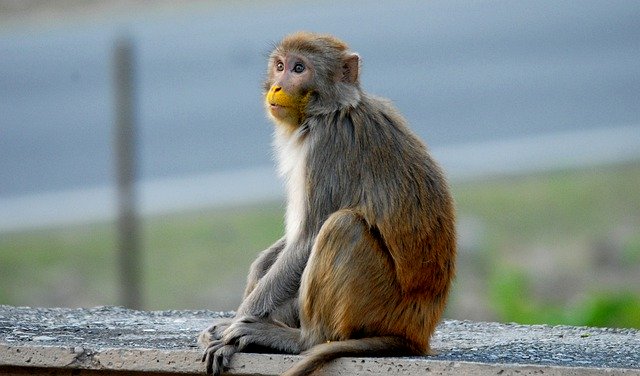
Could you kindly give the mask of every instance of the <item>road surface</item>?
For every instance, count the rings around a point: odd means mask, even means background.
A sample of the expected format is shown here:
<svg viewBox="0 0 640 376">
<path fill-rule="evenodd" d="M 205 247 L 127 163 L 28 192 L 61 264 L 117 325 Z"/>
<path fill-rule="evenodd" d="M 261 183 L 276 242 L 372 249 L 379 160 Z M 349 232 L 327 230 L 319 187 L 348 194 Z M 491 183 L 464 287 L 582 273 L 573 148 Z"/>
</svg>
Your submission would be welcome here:
<svg viewBox="0 0 640 376">
<path fill-rule="evenodd" d="M 394 2 L 340 1 L 221 4 L 170 13 L 140 14 L 88 22 L 5 29 L 0 33 L 0 222 L 16 222 L 15 213 L 34 212 L 34 217 L 44 216 L 46 200 L 74 193 L 102 192 L 101 199 L 87 198 L 95 206 L 108 207 L 114 178 L 112 148 L 113 102 L 112 51 L 115 38 L 127 34 L 136 46 L 138 73 L 139 166 L 142 185 L 162 184 L 165 190 L 176 190 L 167 184 L 214 175 L 223 177 L 241 171 L 271 175 L 270 124 L 264 116 L 260 90 L 266 56 L 273 42 L 295 29 L 330 32 L 346 40 L 362 57 L 362 84 L 367 91 L 392 99 L 431 148 L 458 161 L 483 162 L 480 155 L 458 153 L 464 150 L 511 144 L 510 152 L 492 149 L 492 159 L 473 166 L 476 175 L 484 173 L 483 167 L 511 159 L 521 142 L 541 141 L 516 167 L 536 166 L 538 155 L 545 155 L 544 146 L 558 137 L 570 143 L 557 146 L 560 150 L 577 150 L 562 160 L 593 154 L 579 148 L 590 145 L 625 158 L 639 157 L 640 145 L 640 1 L 581 1 L 561 2 L 551 1 L 487 2 L 412 1 Z M 571 140 L 612 133 L 610 144 L 589 141 L 575 144 Z M 161 207 L 163 202 L 141 197 L 152 206 Z M 459 165 L 444 165 L 456 175 Z M 626 141 L 620 154 L 619 139 Z M 213 191 L 227 188 L 213 185 Z"/>
</svg>

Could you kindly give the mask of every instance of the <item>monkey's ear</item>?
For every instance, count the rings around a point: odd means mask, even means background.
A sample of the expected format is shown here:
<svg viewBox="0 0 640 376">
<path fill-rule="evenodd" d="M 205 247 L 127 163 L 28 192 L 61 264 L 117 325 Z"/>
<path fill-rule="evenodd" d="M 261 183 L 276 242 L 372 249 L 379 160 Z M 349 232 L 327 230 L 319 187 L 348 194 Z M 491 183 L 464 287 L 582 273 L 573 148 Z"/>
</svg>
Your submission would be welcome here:
<svg viewBox="0 0 640 376">
<path fill-rule="evenodd" d="M 342 73 L 340 81 L 348 83 L 353 84 L 357 83 L 359 74 L 359 57 L 356 53 L 352 53 L 345 56 L 343 60 Z"/>
</svg>

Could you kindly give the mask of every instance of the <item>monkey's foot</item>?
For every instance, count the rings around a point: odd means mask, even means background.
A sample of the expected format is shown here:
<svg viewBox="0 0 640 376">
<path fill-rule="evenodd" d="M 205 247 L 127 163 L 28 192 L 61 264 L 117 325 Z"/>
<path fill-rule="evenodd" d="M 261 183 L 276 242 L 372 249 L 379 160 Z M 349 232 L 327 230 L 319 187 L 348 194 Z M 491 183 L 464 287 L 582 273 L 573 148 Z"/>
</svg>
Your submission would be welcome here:
<svg viewBox="0 0 640 376">
<path fill-rule="evenodd" d="M 232 344 L 230 343 L 236 344 L 238 351 L 240 351 L 252 344 L 255 344 L 265 346 L 269 346 L 269 343 L 263 343 L 265 342 L 262 338 L 273 325 L 271 322 L 267 323 L 262 319 L 250 316 L 246 316 L 235 319 L 225 330 L 222 338 L 225 343 Z"/>
<path fill-rule="evenodd" d="M 212 325 L 200 333 L 198 337 L 198 342 L 201 347 L 206 349 L 209 348 L 211 343 L 222 339 L 223 334 L 232 322 L 231 320 L 223 322 Z"/>
<path fill-rule="evenodd" d="M 232 324 L 228 326 L 223 335 L 223 341 L 228 344 L 236 344 L 238 351 L 256 351 L 256 349 L 264 348 L 286 353 L 293 353 L 295 354 L 300 352 L 300 330 L 296 328 L 291 328 L 278 321 L 250 316 L 246 316 L 235 319 Z"/>
</svg>

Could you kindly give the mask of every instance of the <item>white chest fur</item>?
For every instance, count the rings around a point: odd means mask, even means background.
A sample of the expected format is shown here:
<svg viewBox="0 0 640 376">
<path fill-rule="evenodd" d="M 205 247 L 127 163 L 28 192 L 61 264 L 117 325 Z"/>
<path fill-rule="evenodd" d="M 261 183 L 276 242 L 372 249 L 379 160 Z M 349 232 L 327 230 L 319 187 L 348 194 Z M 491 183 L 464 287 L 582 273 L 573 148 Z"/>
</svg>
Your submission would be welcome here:
<svg viewBox="0 0 640 376">
<path fill-rule="evenodd" d="M 287 195 L 287 206 L 285 220 L 285 226 L 287 243 L 292 243 L 299 237 L 304 225 L 305 217 L 305 213 L 307 209 L 306 174 L 306 161 L 308 148 L 303 136 L 298 133 L 290 134 L 276 132 L 275 144 L 278 160 L 278 169 L 279 173 L 285 180 Z"/>
</svg>

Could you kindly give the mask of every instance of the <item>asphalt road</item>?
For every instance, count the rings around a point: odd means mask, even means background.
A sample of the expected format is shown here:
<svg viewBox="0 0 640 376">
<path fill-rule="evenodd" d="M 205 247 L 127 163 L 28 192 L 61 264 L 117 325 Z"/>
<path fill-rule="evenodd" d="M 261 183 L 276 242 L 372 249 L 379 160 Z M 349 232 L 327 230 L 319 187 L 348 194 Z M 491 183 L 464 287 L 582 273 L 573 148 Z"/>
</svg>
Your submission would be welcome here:
<svg viewBox="0 0 640 376">
<path fill-rule="evenodd" d="M 113 112 L 112 53 L 115 38 L 127 34 L 136 45 L 140 180 L 151 181 L 263 167 L 271 164 L 270 137 L 272 128 L 264 116 L 260 90 L 266 55 L 273 43 L 289 32 L 302 29 L 332 33 L 346 40 L 363 57 L 362 82 L 366 91 L 392 99 L 433 149 L 506 140 L 623 127 L 640 131 L 640 2 L 634 1 L 553 1 L 495 2 L 404 1 L 400 2 L 335 1 L 220 4 L 183 11 L 134 15 L 76 23 L 5 29 L 0 33 L 0 201 L 33 195 L 110 187 L 113 178 L 112 135 Z"/>
</svg>

